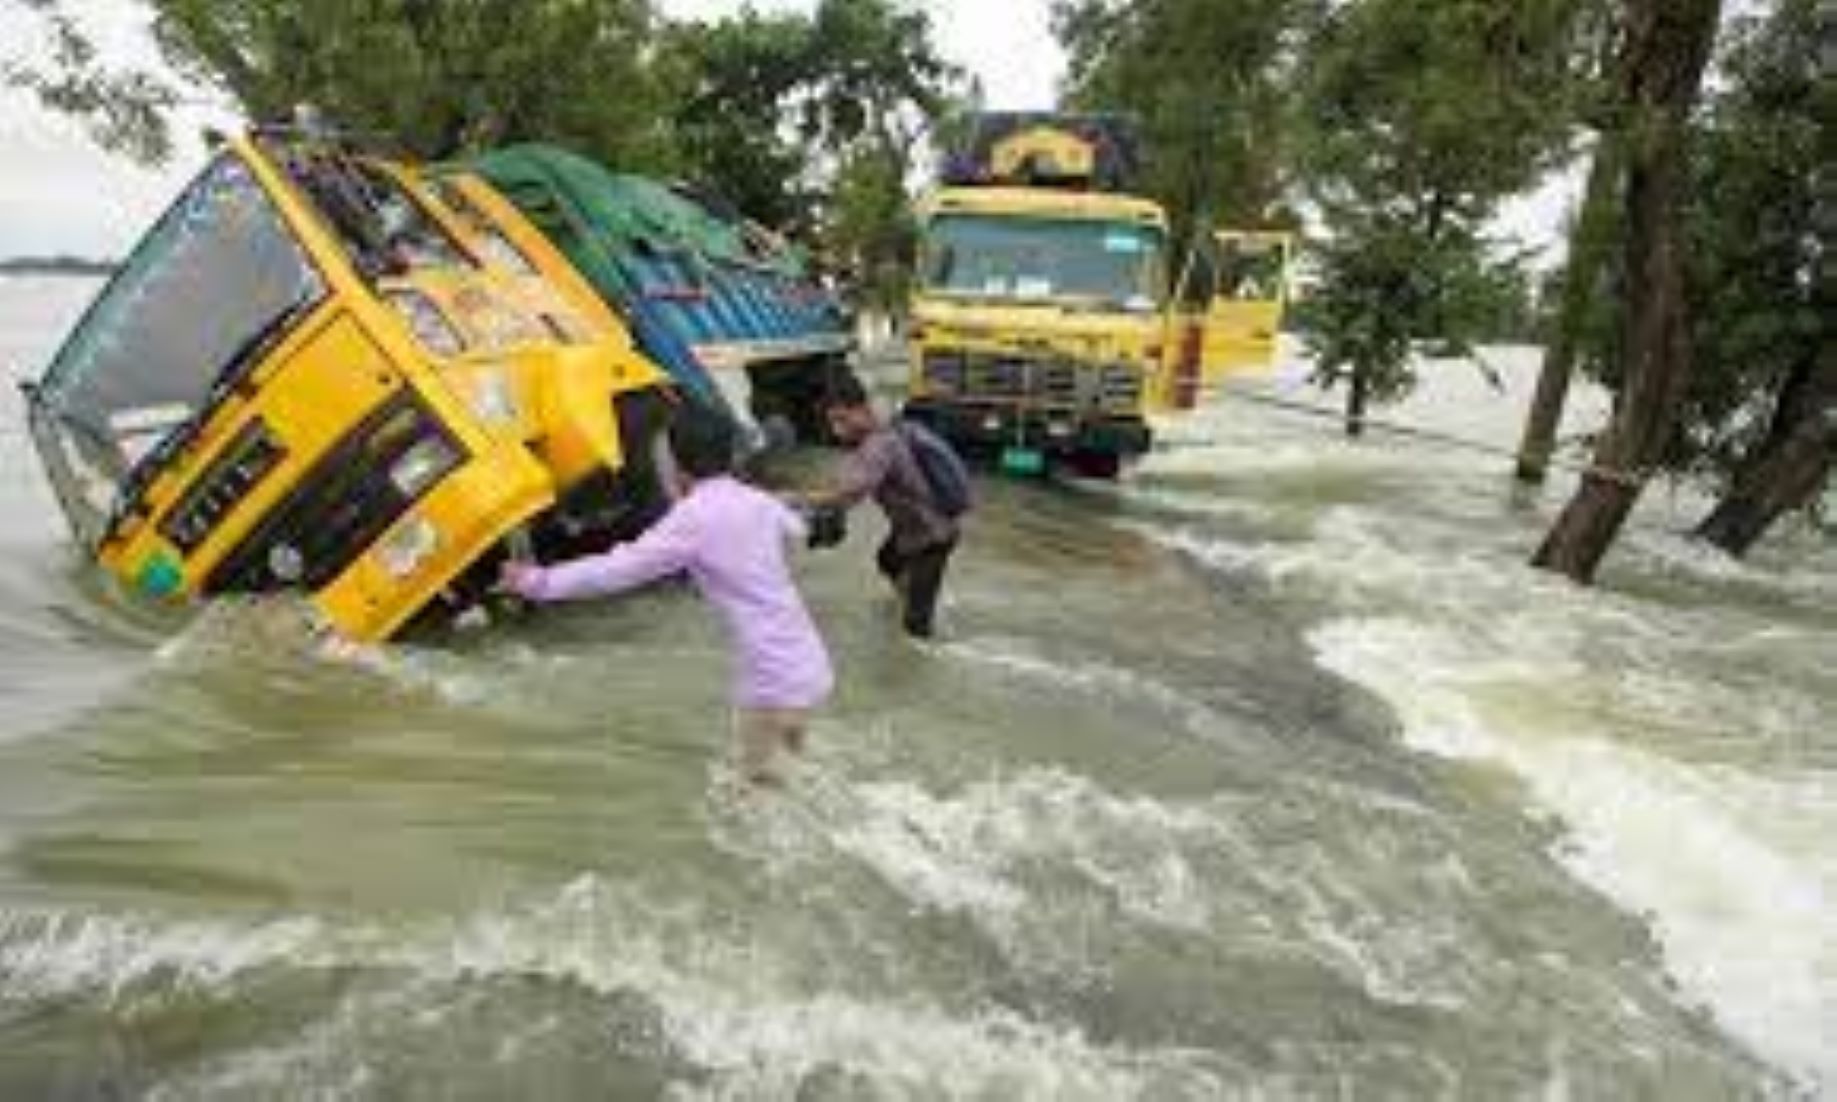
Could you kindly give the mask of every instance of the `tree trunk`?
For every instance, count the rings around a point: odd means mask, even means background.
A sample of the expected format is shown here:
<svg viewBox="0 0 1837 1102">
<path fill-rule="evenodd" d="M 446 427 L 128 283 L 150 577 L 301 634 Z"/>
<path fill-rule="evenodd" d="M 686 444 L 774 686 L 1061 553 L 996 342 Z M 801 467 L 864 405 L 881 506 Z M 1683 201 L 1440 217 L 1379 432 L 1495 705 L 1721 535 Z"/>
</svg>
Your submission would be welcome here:
<svg viewBox="0 0 1837 1102">
<path fill-rule="evenodd" d="M 1363 365 L 1354 363 L 1350 378 L 1346 413 L 1345 430 L 1348 437 L 1356 439 L 1363 436 L 1368 402 L 1368 369 Z"/>
<path fill-rule="evenodd" d="M 1611 229 L 1623 165 L 1616 135 L 1604 133 L 1598 139 L 1581 204 L 1571 236 L 1568 260 L 1564 271 L 1559 313 L 1541 368 L 1538 384 L 1518 452 L 1516 478 L 1532 486 L 1544 482 L 1554 452 L 1581 338 L 1581 333 L 1591 300 L 1598 287 L 1611 242 Z"/>
<path fill-rule="evenodd" d="M 1678 409 L 1690 371 L 1688 337 L 1684 314 L 1680 204 L 1684 183 L 1684 148 L 1689 111 L 1696 100 L 1719 20 L 1720 0 L 1627 0 L 1626 45 L 1621 79 L 1628 113 L 1624 251 L 1629 301 L 1622 336 L 1627 374 L 1610 424 L 1598 444 L 1593 467 L 1532 560 L 1534 564 L 1588 584 L 1636 503 L 1646 477 L 1662 456 L 1675 431 Z"/>
<path fill-rule="evenodd" d="M 1828 479 L 1837 455 L 1837 356 L 1827 351 L 1822 362 L 1796 371 L 1783 388 L 1766 438 L 1737 474 L 1730 490 L 1697 529 L 1696 535 L 1736 557 L 1744 555 L 1783 514 L 1809 505 Z"/>
</svg>

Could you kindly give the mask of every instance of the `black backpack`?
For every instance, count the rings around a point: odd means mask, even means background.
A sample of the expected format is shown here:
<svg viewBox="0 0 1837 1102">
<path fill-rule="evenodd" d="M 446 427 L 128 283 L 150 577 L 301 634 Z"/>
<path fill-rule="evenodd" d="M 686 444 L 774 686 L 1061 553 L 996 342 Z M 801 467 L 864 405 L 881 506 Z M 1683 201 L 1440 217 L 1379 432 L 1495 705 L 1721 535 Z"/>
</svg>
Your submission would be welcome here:
<svg viewBox="0 0 1837 1102">
<path fill-rule="evenodd" d="M 934 507 L 947 518 L 956 519 L 970 512 L 974 504 L 970 475 L 967 466 L 952 446 L 928 426 L 915 420 L 903 418 L 898 423 L 898 431 L 930 492 Z"/>
</svg>

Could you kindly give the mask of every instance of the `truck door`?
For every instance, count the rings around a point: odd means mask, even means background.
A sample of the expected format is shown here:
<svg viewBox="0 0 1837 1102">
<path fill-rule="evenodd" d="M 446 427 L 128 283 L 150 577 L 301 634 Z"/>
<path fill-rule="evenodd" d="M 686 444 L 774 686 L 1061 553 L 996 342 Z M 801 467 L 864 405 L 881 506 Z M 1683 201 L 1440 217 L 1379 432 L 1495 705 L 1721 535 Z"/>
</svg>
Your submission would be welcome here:
<svg viewBox="0 0 1837 1102">
<path fill-rule="evenodd" d="M 1278 335 L 1288 301 L 1293 239 L 1288 233 L 1218 230 L 1211 240 L 1211 263 L 1206 266 L 1213 281 L 1204 311 L 1203 363 L 1206 382 L 1215 382 L 1231 374 L 1266 371 L 1274 366 Z"/>
</svg>

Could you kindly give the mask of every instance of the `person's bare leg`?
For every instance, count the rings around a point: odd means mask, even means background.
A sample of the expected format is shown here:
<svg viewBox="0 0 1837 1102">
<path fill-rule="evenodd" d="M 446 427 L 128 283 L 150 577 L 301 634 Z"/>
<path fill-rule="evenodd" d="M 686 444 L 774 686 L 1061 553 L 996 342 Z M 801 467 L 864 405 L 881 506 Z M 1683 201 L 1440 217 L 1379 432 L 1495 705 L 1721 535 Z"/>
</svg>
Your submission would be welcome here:
<svg viewBox="0 0 1837 1102">
<path fill-rule="evenodd" d="M 741 709 L 736 718 L 737 763 L 742 782 L 751 787 L 776 787 L 782 783 L 772 768 L 780 741 L 775 713 L 761 709 Z"/>
</svg>

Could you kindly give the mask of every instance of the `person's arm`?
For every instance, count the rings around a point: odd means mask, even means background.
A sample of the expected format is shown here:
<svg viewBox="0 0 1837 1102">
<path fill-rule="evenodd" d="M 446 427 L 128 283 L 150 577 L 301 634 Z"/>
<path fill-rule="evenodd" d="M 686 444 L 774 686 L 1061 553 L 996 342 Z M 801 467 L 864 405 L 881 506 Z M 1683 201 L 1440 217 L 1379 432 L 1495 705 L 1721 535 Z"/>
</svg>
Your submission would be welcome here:
<svg viewBox="0 0 1837 1102">
<path fill-rule="evenodd" d="M 518 564 L 506 565 L 503 582 L 505 589 L 537 603 L 559 602 L 626 592 L 682 571 L 693 558 L 696 543 L 694 519 L 690 511 L 678 505 L 637 541 L 618 546 L 603 555 L 589 556 L 547 568 Z"/>
<path fill-rule="evenodd" d="M 775 502 L 778 524 L 785 540 L 791 544 L 801 546 L 808 540 L 810 532 L 810 523 L 802 513 L 779 502 Z"/>
<path fill-rule="evenodd" d="M 818 508 L 852 508 L 872 495 L 889 475 L 895 459 L 892 442 L 884 433 L 877 433 L 855 449 L 844 462 L 837 482 L 829 489 L 807 495 L 802 499 L 805 503 Z"/>
</svg>

